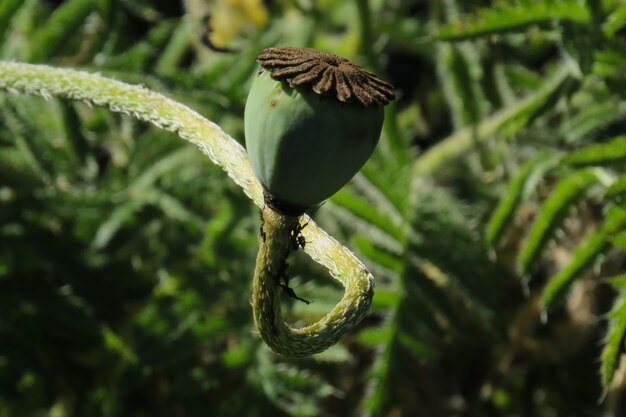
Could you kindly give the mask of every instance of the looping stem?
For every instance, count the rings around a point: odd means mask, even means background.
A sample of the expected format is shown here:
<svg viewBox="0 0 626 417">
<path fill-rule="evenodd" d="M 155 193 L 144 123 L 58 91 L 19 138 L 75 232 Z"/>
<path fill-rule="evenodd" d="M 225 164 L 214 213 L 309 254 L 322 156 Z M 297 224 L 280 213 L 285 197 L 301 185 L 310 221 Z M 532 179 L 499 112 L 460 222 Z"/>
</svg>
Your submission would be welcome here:
<svg viewBox="0 0 626 417">
<path fill-rule="evenodd" d="M 261 209 L 263 235 L 259 240 L 259 247 L 253 284 L 253 297 L 252 301 L 254 320 L 261 337 L 275 352 L 292 357 L 302 357 L 321 352 L 337 342 L 342 336 L 362 320 L 370 305 L 373 294 L 373 282 L 369 273 L 337 276 L 345 288 L 344 296 L 331 312 L 317 322 L 302 328 L 295 329 L 285 323 L 281 315 L 280 300 L 282 290 L 279 284 L 280 275 L 284 272 L 285 262 L 292 248 L 291 236 L 293 230 L 297 228 L 302 218 L 297 216 L 289 216 L 281 214 L 266 206 Z"/>
<path fill-rule="evenodd" d="M 216 125 L 185 106 L 142 87 L 129 85 L 94 74 L 68 69 L 29 64 L 0 61 L 0 90 L 41 96 L 45 98 L 58 97 L 86 102 L 90 104 L 108 107 L 111 111 L 123 113 L 176 133 L 196 146 L 212 160 L 224 168 L 228 174 L 257 205 L 263 206 L 263 188 L 255 178 L 244 148 Z M 281 229 L 279 216 L 266 208 L 264 212 L 267 224 L 264 226 L 268 235 L 266 242 L 261 242 L 255 275 L 255 288 L 253 299 L 255 320 L 262 336 L 276 351 L 293 356 L 305 356 L 322 351 L 334 343 L 363 318 L 370 304 L 373 291 L 373 278 L 360 261 L 347 249 L 321 229 L 305 215 L 301 221 L 308 224 L 301 232 L 306 240 L 305 252 L 315 261 L 327 268 L 331 275 L 340 281 L 346 289 L 343 299 L 326 317 L 314 324 L 301 329 L 290 329 L 280 318 L 278 286 L 271 273 L 277 266 L 271 266 L 272 259 L 283 259 L 278 248 L 290 246 L 286 224 Z"/>
</svg>

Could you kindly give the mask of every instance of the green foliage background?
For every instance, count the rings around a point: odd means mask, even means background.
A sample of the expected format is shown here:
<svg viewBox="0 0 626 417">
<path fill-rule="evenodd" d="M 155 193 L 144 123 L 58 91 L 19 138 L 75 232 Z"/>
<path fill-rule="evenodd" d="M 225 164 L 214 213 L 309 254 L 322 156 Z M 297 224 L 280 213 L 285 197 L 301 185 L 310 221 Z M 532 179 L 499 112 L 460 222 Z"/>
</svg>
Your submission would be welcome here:
<svg viewBox="0 0 626 417">
<path fill-rule="evenodd" d="M 192 107 L 243 142 L 243 111 L 249 83 L 256 71 L 255 56 L 267 46 L 310 46 L 343 55 L 378 73 L 397 87 L 398 100 L 389 107 L 381 143 L 371 160 L 352 182 L 314 213 L 315 220 L 359 255 L 378 279 L 373 309 L 358 330 L 336 347 L 309 359 L 291 360 L 272 354 L 255 334 L 249 302 L 259 223 L 257 210 L 219 168 L 174 135 L 106 110 L 71 102 L 0 93 L 0 416 L 336 416 L 625 416 L 623 346 L 626 329 L 626 281 L 623 251 L 626 247 L 626 2 L 615 0 L 394 0 L 171 1 L 167 0 L 1 0 L 0 5 L 0 58 L 83 69 L 152 88 Z M 306 323 L 322 316 L 341 296 L 341 290 L 304 256 L 292 263 L 291 277 L 298 295 L 315 301 L 311 306 L 287 301 L 283 309 L 293 323 Z"/>
</svg>

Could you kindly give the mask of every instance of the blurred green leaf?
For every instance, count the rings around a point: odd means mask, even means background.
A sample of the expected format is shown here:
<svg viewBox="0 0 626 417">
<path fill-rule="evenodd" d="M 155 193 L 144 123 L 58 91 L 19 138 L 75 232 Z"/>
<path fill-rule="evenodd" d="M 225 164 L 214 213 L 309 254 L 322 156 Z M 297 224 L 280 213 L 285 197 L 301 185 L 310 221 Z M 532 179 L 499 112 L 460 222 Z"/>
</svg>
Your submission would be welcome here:
<svg viewBox="0 0 626 417">
<path fill-rule="evenodd" d="M 586 191 L 593 185 L 597 183 L 597 178 L 591 170 L 582 170 L 574 173 L 561 180 L 555 187 L 548 199 L 542 203 L 537 216 L 529 232 L 524 245 L 518 256 L 517 263 L 517 270 L 524 275 L 529 273 L 532 265 L 537 262 L 549 240 L 553 237 L 554 232 L 558 229 L 575 204 L 584 198 Z"/>
</svg>

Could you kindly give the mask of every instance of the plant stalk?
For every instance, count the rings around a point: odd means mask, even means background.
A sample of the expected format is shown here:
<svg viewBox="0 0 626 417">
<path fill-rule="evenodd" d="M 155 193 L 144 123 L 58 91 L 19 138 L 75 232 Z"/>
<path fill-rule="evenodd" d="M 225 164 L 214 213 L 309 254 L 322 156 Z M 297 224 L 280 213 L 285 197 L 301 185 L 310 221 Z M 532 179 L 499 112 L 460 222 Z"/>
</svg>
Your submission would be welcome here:
<svg viewBox="0 0 626 417">
<path fill-rule="evenodd" d="M 13 62 L 0 61 L 0 91 L 41 96 L 47 99 L 57 97 L 85 102 L 91 105 L 104 106 L 115 112 L 129 115 L 174 133 L 196 146 L 215 163 L 223 167 L 228 174 L 256 204 L 262 207 L 264 203 L 263 188 L 254 175 L 244 148 L 216 125 L 182 104 L 139 86 L 134 86 L 93 74 L 69 69 Z M 319 352 L 330 346 L 362 319 L 368 310 L 373 294 L 373 278 L 362 263 L 347 249 L 321 229 L 306 215 L 295 219 L 308 225 L 300 232 L 306 241 L 305 251 L 312 259 L 325 267 L 333 277 L 342 283 L 346 289 L 343 299 L 326 317 L 314 324 L 301 329 L 292 329 L 280 320 L 257 313 L 265 310 L 270 316 L 280 309 L 279 296 L 269 279 L 274 279 L 270 274 L 274 270 L 270 265 L 274 259 L 285 259 L 281 249 L 285 244 L 284 234 L 288 225 L 269 209 L 265 208 L 266 223 L 264 227 L 270 239 L 261 243 L 255 276 L 255 317 L 259 318 L 258 322 L 280 323 L 271 327 L 265 326 L 262 335 L 265 339 L 278 340 L 273 346 L 274 350 L 294 356 L 304 356 Z M 280 339 L 273 336 L 269 331 L 280 333 Z"/>
<path fill-rule="evenodd" d="M 293 328 L 286 324 L 282 318 L 280 301 L 283 291 L 279 283 L 286 273 L 286 261 L 294 246 L 293 237 L 297 235 L 303 217 L 283 215 L 266 206 L 261 210 L 262 222 L 262 232 L 259 241 L 259 250 L 257 258 L 253 283 L 253 296 L 252 303 L 255 324 L 261 337 L 274 352 L 293 357 L 303 357 L 322 352 L 335 343 L 346 333 L 362 320 L 370 305 L 373 293 L 373 282 L 369 279 L 361 279 L 357 276 L 340 279 L 345 285 L 345 293 L 341 301 L 327 315 L 317 322 L 302 328 Z"/>
</svg>

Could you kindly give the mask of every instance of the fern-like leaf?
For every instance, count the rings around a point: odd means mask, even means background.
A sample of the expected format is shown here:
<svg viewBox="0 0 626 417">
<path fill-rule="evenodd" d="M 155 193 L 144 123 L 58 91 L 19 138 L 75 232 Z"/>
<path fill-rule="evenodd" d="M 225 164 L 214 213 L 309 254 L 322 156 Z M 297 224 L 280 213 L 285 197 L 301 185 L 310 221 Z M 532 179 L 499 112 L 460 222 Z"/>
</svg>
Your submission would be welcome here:
<svg viewBox="0 0 626 417">
<path fill-rule="evenodd" d="M 452 41 L 459 41 L 496 34 L 522 31 L 532 25 L 545 25 L 555 21 L 563 21 L 572 22 L 583 25 L 588 24 L 590 20 L 590 12 L 583 3 L 576 0 L 556 0 L 552 1 L 531 1 L 514 3 L 501 1 L 491 7 L 482 9 L 472 15 L 464 17 L 441 28 L 438 33 L 438 39 Z"/>
<path fill-rule="evenodd" d="M 622 274 L 622 275 L 615 276 L 607 279 L 607 280 L 617 291 L 626 290 L 626 274 Z"/>
<path fill-rule="evenodd" d="M 581 276 L 584 272 L 590 268 L 598 257 L 611 247 L 611 237 L 626 226 L 626 210 L 617 207 L 613 207 L 606 213 L 606 219 L 600 228 L 579 247 L 575 252 L 571 262 L 549 281 L 542 295 L 543 302 L 547 307 L 551 307 L 567 290 L 575 279 Z"/>
<path fill-rule="evenodd" d="M 626 232 L 623 232 L 616 234 L 611 240 L 613 247 L 614 247 L 623 251 L 626 251 Z"/>
<path fill-rule="evenodd" d="M 358 217 L 373 225 L 394 239 L 400 241 L 403 239 L 404 233 L 401 228 L 394 224 L 386 214 L 372 209 L 370 204 L 362 198 L 344 188 L 335 194 L 332 198 L 332 202 L 342 207 Z"/>
<path fill-rule="evenodd" d="M 0 40 L 1 42 L 6 31 L 10 24 L 12 18 L 14 14 L 24 2 L 24 0 L 3 0 L 0 4 Z"/>
<path fill-rule="evenodd" d="M 598 165 L 602 166 L 621 163 L 626 161 L 626 136 L 622 136 L 614 139 L 605 144 L 592 145 L 572 153 L 563 158 L 563 163 L 579 167 L 583 166 Z"/>
<path fill-rule="evenodd" d="M 486 240 L 493 246 L 497 245 L 505 230 L 512 222 L 514 215 L 521 205 L 530 195 L 534 190 L 546 171 L 556 163 L 556 157 L 542 154 L 526 163 L 517 175 L 510 183 L 508 188 L 493 214 L 487 226 L 486 233 Z"/>
<path fill-rule="evenodd" d="M 386 268 L 396 273 L 402 272 L 402 259 L 397 255 L 383 249 L 376 247 L 368 237 L 357 235 L 352 238 L 351 242 L 361 255 L 375 264 Z"/>
<path fill-rule="evenodd" d="M 619 4 L 607 18 L 602 27 L 602 31 L 605 37 L 609 39 L 613 39 L 617 33 L 622 29 L 626 20 L 626 2 L 620 2 Z"/>
<path fill-rule="evenodd" d="M 606 190 L 605 194 L 605 198 L 610 199 L 618 198 L 626 194 L 626 176 L 621 176 Z"/>
<path fill-rule="evenodd" d="M 456 45 L 440 44 L 438 54 L 438 72 L 442 88 L 450 107 L 455 128 L 472 125 L 479 121 L 482 115 L 485 101 L 479 86 L 480 68 L 475 51 L 468 47 L 462 48 Z"/>
<path fill-rule="evenodd" d="M 563 95 L 564 91 L 571 88 L 573 80 L 572 69 L 570 65 L 564 64 L 533 93 L 481 121 L 477 126 L 460 129 L 417 158 L 414 175 L 422 177 L 434 176 L 444 164 L 448 164 L 465 155 L 475 146 L 491 139 L 496 132 L 504 132 L 510 136 L 525 127 L 545 109 L 549 109 L 551 104 Z"/>
<path fill-rule="evenodd" d="M 571 208 L 584 197 L 586 190 L 597 182 L 596 175 L 590 170 L 582 170 L 574 173 L 559 181 L 554 190 L 547 200 L 543 203 L 539 209 L 537 217 L 531 228 L 525 243 L 518 257 L 517 264 L 517 268 L 520 274 L 525 275 L 529 272 L 532 265 L 537 261 L 546 245 L 556 230 L 568 214 Z"/>
<path fill-rule="evenodd" d="M 61 4 L 50 17 L 44 26 L 41 27 L 35 36 L 31 48 L 29 59 L 31 61 L 40 62 L 54 55 L 57 51 L 63 47 L 66 41 L 76 34 L 76 31 L 85 20 L 90 13 L 95 10 L 95 5 L 93 0 L 70 0 Z"/>
<path fill-rule="evenodd" d="M 609 329 L 607 333 L 605 345 L 602 352 L 601 361 L 601 379 L 604 389 L 607 390 L 613 381 L 623 350 L 623 346 L 626 333 L 626 297 L 622 294 L 608 317 L 609 321 Z"/>
<path fill-rule="evenodd" d="M 619 46 L 601 51 L 597 51 L 595 55 L 595 62 L 593 70 L 593 74 L 602 78 L 614 94 L 622 99 L 626 98 L 626 57 Z"/>
<path fill-rule="evenodd" d="M 594 97 L 584 103 L 578 112 L 569 119 L 563 123 L 559 130 L 560 135 L 567 138 L 569 142 L 574 143 L 586 138 L 593 137 L 595 133 L 614 122 L 622 119 L 626 110 L 619 100 L 615 100 L 614 97 L 603 97 L 600 100 Z"/>
</svg>

